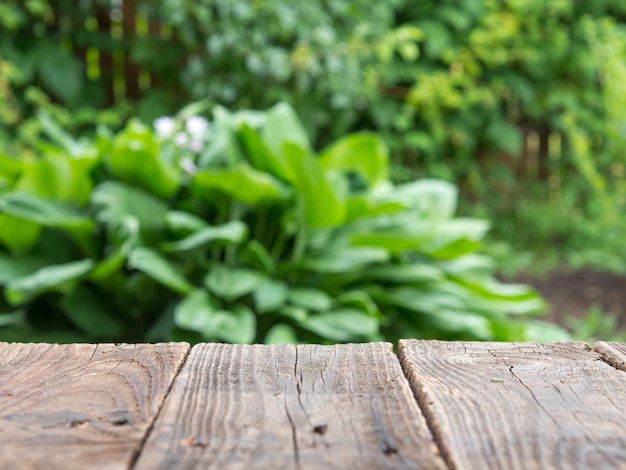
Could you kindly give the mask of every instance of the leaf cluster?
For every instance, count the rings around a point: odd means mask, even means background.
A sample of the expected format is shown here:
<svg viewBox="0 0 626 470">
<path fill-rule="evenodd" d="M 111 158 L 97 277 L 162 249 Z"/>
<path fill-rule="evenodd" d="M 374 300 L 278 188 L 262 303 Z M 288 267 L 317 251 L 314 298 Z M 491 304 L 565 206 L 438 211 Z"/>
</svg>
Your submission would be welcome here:
<svg viewBox="0 0 626 470">
<path fill-rule="evenodd" d="M 281 102 L 266 112 L 214 110 L 212 122 L 203 125 L 202 148 L 191 149 L 133 119 L 116 135 L 101 129 L 97 139 L 74 140 L 45 115 L 40 116 L 55 143 L 39 142 L 36 158 L 29 160 L 0 157 L 0 284 L 3 290 L 0 305 L 0 334 L 3 339 L 53 340 L 168 340 L 248 342 L 324 342 L 363 341 L 409 337 L 500 340 L 543 338 L 559 335 L 523 318 L 542 309 L 542 300 L 526 286 L 500 284 L 492 278 L 490 260 L 477 253 L 488 226 L 481 220 L 455 217 L 457 190 L 447 182 L 426 179 L 395 186 L 389 179 L 389 152 L 378 135 L 365 132 L 345 136 L 316 154 L 302 124 L 291 107 Z M 180 112 L 175 127 L 189 129 L 191 107 Z"/>
</svg>

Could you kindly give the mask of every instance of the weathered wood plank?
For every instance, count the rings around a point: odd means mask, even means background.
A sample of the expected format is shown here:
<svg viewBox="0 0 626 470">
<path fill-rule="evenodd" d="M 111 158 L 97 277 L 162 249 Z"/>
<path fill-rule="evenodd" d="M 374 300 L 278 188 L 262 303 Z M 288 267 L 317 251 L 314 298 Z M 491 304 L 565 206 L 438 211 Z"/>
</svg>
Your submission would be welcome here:
<svg viewBox="0 0 626 470">
<path fill-rule="evenodd" d="M 189 351 L 189 344 L 177 343 L 150 345 L 88 345 L 12 344 L 0 343 L 0 469 L 75 469 L 94 468 L 109 469 L 128 468 L 136 456 L 174 378 Z"/>
<path fill-rule="evenodd" d="M 626 343 L 610 342 L 598 342 L 594 344 L 594 350 L 601 354 L 609 364 L 618 369 L 626 372 Z"/>
<path fill-rule="evenodd" d="M 626 468 L 626 374 L 611 367 L 584 343 L 539 344 L 535 343 L 475 343 L 404 340 L 399 344 L 399 357 L 441 451 L 451 468 L 462 469 L 515 469 L 564 468 L 609 469 Z"/>
<path fill-rule="evenodd" d="M 249 469 L 374 468 L 440 469 L 444 464 L 389 343 L 373 343 L 329 346 L 301 345 L 284 346 L 203 344 L 195 346 L 176 380 L 136 465 L 136 469 L 203 468 Z"/>
</svg>

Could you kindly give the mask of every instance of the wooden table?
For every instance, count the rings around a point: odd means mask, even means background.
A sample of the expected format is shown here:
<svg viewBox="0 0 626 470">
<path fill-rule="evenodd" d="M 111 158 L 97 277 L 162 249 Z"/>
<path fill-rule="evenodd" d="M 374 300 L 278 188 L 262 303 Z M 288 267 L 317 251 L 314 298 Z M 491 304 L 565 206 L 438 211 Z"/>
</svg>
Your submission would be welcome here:
<svg viewBox="0 0 626 470">
<path fill-rule="evenodd" d="M 598 343 L 592 348 L 583 343 L 488 343 L 401 340 L 396 356 L 390 343 L 285 346 L 200 344 L 190 349 L 186 343 L 66 345 L 0 343 L 0 469 L 52 469 L 125 468 L 148 469 L 206 468 L 227 469 L 383 469 L 387 468 L 444 469 L 626 468 L 626 343 Z"/>
</svg>

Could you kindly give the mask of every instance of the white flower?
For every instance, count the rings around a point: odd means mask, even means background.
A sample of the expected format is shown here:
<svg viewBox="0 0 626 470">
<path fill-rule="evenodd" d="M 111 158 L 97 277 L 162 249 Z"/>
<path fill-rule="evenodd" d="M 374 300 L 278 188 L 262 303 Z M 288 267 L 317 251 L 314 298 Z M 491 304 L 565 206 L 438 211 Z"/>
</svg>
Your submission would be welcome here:
<svg viewBox="0 0 626 470">
<path fill-rule="evenodd" d="M 169 116 L 162 116 L 154 121 L 154 128 L 158 136 L 162 138 L 166 138 L 170 137 L 174 134 L 175 126 L 175 122 L 173 118 Z"/>
<path fill-rule="evenodd" d="M 179 132 L 174 138 L 174 141 L 176 145 L 182 148 L 184 148 L 187 144 L 189 140 L 189 138 L 187 134 L 183 132 Z"/>
<path fill-rule="evenodd" d="M 194 139 L 190 141 L 189 147 L 193 153 L 199 153 L 203 150 L 204 146 L 204 145 L 202 141 L 197 139 Z"/>
<path fill-rule="evenodd" d="M 203 117 L 199 116 L 191 116 L 186 122 L 186 129 L 189 134 L 193 137 L 200 138 L 205 134 L 209 127 L 209 123 L 207 119 Z"/>
<path fill-rule="evenodd" d="M 197 170 L 197 168 L 193 160 L 188 157 L 184 157 L 180 162 L 181 167 L 189 174 L 194 174 Z"/>
</svg>

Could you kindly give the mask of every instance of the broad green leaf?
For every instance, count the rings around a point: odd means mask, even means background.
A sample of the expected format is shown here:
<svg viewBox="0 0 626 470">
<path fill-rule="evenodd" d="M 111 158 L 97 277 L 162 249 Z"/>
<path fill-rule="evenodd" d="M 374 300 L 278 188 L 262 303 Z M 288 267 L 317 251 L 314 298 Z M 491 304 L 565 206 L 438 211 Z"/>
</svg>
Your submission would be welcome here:
<svg viewBox="0 0 626 470">
<path fill-rule="evenodd" d="M 433 220 L 445 220 L 451 218 L 454 214 L 456 210 L 457 196 L 457 190 L 455 186 L 444 181 L 431 179 L 423 179 L 418 181 L 397 186 L 388 190 L 376 194 L 373 201 L 378 204 L 385 203 L 401 203 L 405 208 L 417 210 L 423 218 L 427 218 Z"/>
<path fill-rule="evenodd" d="M 59 291 L 67 294 L 71 289 L 74 282 L 83 277 L 92 269 L 94 264 L 92 260 L 86 259 L 78 261 L 57 265 L 46 266 L 27 276 L 10 281 L 5 288 L 5 296 L 8 302 L 12 305 L 17 305 L 22 304 L 42 293 L 50 291 Z"/>
<path fill-rule="evenodd" d="M 288 301 L 294 305 L 304 308 L 310 311 L 327 311 L 333 306 L 334 302 L 332 298 L 323 291 L 316 289 L 303 287 L 299 288 L 295 287 L 288 290 Z"/>
<path fill-rule="evenodd" d="M 300 147 L 289 142 L 285 142 L 283 149 L 284 153 L 294 171 L 295 177 L 294 185 L 296 189 L 300 213 L 304 223 L 310 228 L 326 227 L 340 225 L 346 218 L 346 207 L 326 178 L 318 160 Z"/>
<path fill-rule="evenodd" d="M 381 138 L 375 134 L 366 132 L 346 136 L 332 144 L 320 154 L 320 164 L 326 170 L 340 170 L 347 173 L 353 172 L 359 174 L 368 184 L 370 188 L 375 186 L 381 181 L 387 179 L 389 166 L 389 152 Z"/>
<path fill-rule="evenodd" d="M 246 251 L 252 264 L 269 275 L 275 274 L 276 269 L 276 263 L 264 245 L 255 240 L 250 240 L 246 246 Z"/>
<path fill-rule="evenodd" d="M 420 247 L 420 251 L 434 258 L 441 259 L 453 259 L 475 251 L 480 248 L 482 240 L 489 229 L 489 223 L 480 219 L 461 218 L 440 222 L 434 231 L 432 240 L 427 244 Z"/>
<path fill-rule="evenodd" d="M 158 199 L 142 190 L 134 188 L 123 183 L 112 181 L 108 181 L 97 186 L 92 193 L 91 200 L 96 209 L 96 218 L 106 226 L 116 227 L 125 225 L 128 218 L 134 218 L 139 222 L 140 230 L 145 233 L 152 233 L 161 231 L 164 227 L 168 207 Z"/>
<path fill-rule="evenodd" d="M 40 109 L 37 113 L 37 117 L 41 125 L 43 130 L 48 137 L 72 156 L 76 157 L 83 153 L 86 145 L 78 141 L 62 129 L 62 127 L 57 124 L 46 110 Z"/>
<path fill-rule="evenodd" d="M 92 337 L 97 338 L 119 338 L 124 329 L 123 323 L 117 318 L 105 307 L 101 298 L 93 292 L 85 287 L 81 287 L 65 298 L 61 301 L 61 305 L 67 317 L 82 331 Z"/>
<path fill-rule="evenodd" d="M 209 224 L 203 219 L 193 214 L 187 212 L 174 210 L 166 212 L 165 221 L 168 230 L 177 233 L 181 232 L 187 234 L 201 230 L 209 226 Z"/>
<path fill-rule="evenodd" d="M 27 320 L 26 311 L 21 309 L 8 313 L 4 313 L 0 312 L 0 328 L 18 324 L 24 324 Z"/>
<path fill-rule="evenodd" d="M 256 318 L 251 310 L 244 306 L 236 306 L 230 311 L 219 310 L 208 292 L 203 289 L 196 289 L 183 299 L 177 306 L 174 313 L 175 324 L 181 328 L 201 333 L 205 340 L 212 341 L 217 339 L 233 343 L 250 343 L 255 340 L 256 330 Z"/>
<path fill-rule="evenodd" d="M 451 275 L 461 278 L 467 278 L 472 279 L 488 277 L 493 272 L 495 267 L 493 259 L 485 255 L 469 254 L 464 256 L 453 259 L 440 264 L 440 265 L 445 272 Z"/>
<path fill-rule="evenodd" d="M 256 334 L 256 318 L 254 314 L 248 307 L 242 305 L 238 305 L 229 311 L 220 311 L 221 322 L 219 327 L 218 338 L 230 343 L 245 344 L 249 344 L 254 341 Z"/>
<path fill-rule="evenodd" d="M 364 279 L 374 279 L 379 281 L 383 281 L 404 284 L 437 282 L 442 280 L 444 276 L 443 272 L 438 268 L 434 266 L 425 264 L 395 265 L 391 265 L 379 266 L 370 268 L 361 274 Z"/>
<path fill-rule="evenodd" d="M 97 282 L 105 281 L 123 268 L 132 249 L 138 243 L 139 224 L 136 218 L 129 217 L 124 221 L 124 225 L 117 227 L 117 232 L 115 232 L 121 239 L 118 245 L 109 253 L 107 253 L 105 258 L 98 262 L 90 274 L 90 279 Z M 109 239 L 113 238 L 110 233 Z"/>
<path fill-rule="evenodd" d="M 372 293 L 376 301 L 404 308 L 411 311 L 422 313 L 437 313 L 443 311 L 451 311 L 464 309 L 465 305 L 462 299 L 447 292 L 440 290 L 431 289 L 427 290 L 410 287 L 398 287 L 394 288 L 386 288 Z"/>
<path fill-rule="evenodd" d="M 0 154 L 0 176 L 10 182 L 15 181 L 20 175 L 23 170 L 24 162 L 15 158 L 6 155 Z"/>
<path fill-rule="evenodd" d="M 237 221 L 232 221 L 222 225 L 206 227 L 179 241 L 166 243 L 162 244 L 162 251 L 169 252 L 186 251 L 201 247 L 213 241 L 217 241 L 233 243 L 241 243 L 247 234 L 247 227 L 243 222 Z"/>
<path fill-rule="evenodd" d="M 306 257 L 302 262 L 302 266 L 310 270 L 323 273 L 348 273 L 357 271 L 378 263 L 383 263 L 389 260 L 389 256 L 386 250 L 380 248 L 364 247 L 343 247 L 330 250 Z"/>
<path fill-rule="evenodd" d="M 306 322 L 309 316 L 309 312 L 302 308 L 289 305 L 284 305 L 278 312 L 280 315 L 291 320 L 299 325 L 300 325 Z"/>
<path fill-rule="evenodd" d="M 89 232 L 93 230 L 94 224 L 92 220 L 84 216 L 76 209 L 71 206 L 42 199 L 33 194 L 21 192 L 11 192 L 0 196 L 0 212 L 9 214 L 15 217 L 31 221 L 44 226 Z"/>
<path fill-rule="evenodd" d="M 368 340 L 374 340 L 378 338 L 379 334 L 379 323 L 377 319 L 363 312 L 357 310 L 344 308 L 331 312 L 312 315 L 301 326 L 306 329 L 313 332 L 326 339 L 333 341 L 351 341 L 363 339 Z"/>
<path fill-rule="evenodd" d="M 248 125 L 245 124 L 240 127 L 238 134 L 240 143 L 247 158 L 251 165 L 259 170 L 270 174 L 285 181 L 291 182 L 295 181 L 295 174 L 282 152 L 276 153 L 270 151 L 257 132 Z"/>
<path fill-rule="evenodd" d="M 165 159 L 160 151 L 160 143 L 157 137 L 152 133 L 151 129 L 137 121 L 131 120 L 126 128 L 115 137 L 110 152 L 106 161 L 111 171 L 116 178 L 130 184 L 139 186 L 162 198 L 170 198 L 179 191 L 182 175 L 181 169 Z"/>
<path fill-rule="evenodd" d="M 493 340 L 493 334 L 490 321 L 486 318 L 473 312 L 441 309 L 435 313 L 431 312 L 423 312 L 427 315 L 430 326 L 437 330 L 462 337 L 469 337 L 473 339 L 484 341 Z"/>
<path fill-rule="evenodd" d="M 0 254 L 0 285 L 5 284 L 30 275 L 49 264 L 51 264 L 44 259 L 33 256 L 11 256 L 1 253 Z"/>
<path fill-rule="evenodd" d="M 538 321 L 526 322 L 525 335 L 524 341 L 551 342 L 563 342 L 572 341 L 572 338 L 570 334 L 560 326 L 548 322 Z"/>
<path fill-rule="evenodd" d="M 381 314 L 378 307 L 369 294 L 364 291 L 358 291 L 347 291 L 341 294 L 337 298 L 337 302 L 343 307 L 350 307 L 364 312 L 372 316 L 376 316 L 380 317 Z"/>
<path fill-rule="evenodd" d="M 389 230 L 382 230 L 374 232 L 355 233 L 351 237 L 350 241 L 352 246 L 359 247 L 374 247 L 383 249 L 393 254 L 400 253 L 404 251 L 421 249 L 425 245 L 432 240 L 432 236 L 428 227 L 421 228 L 410 232 L 403 229 Z"/>
<path fill-rule="evenodd" d="M 264 339 L 264 344 L 293 344 L 297 343 L 297 336 L 295 330 L 291 326 L 283 324 L 278 324 L 271 327 Z"/>
<path fill-rule="evenodd" d="M 253 298 L 256 309 L 259 313 L 264 313 L 274 311 L 282 307 L 285 303 L 287 299 L 287 295 L 289 290 L 287 285 L 281 281 L 276 281 L 268 279 L 256 288 L 253 293 Z"/>
<path fill-rule="evenodd" d="M 263 274 L 252 270 L 232 268 L 222 265 L 214 265 L 204 279 L 204 283 L 211 292 L 220 297 L 227 300 L 233 300 L 254 291 L 267 279 Z"/>
<path fill-rule="evenodd" d="M 263 141 L 272 154 L 278 155 L 282 155 L 285 149 L 284 144 L 289 143 L 293 144 L 307 153 L 311 152 L 311 147 L 309 139 L 306 132 L 297 115 L 291 106 L 285 103 L 278 103 L 266 113 L 266 121 L 261 132 L 261 136 Z"/>
<path fill-rule="evenodd" d="M 41 232 L 41 225 L 21 218 L 18 218 L 8 214 L 0 213 L 0 244 L 4 245 L 9 251 L 15 254 L 25 253 L 30 251 L 35 246 L 39 240 Z"/>
<path fill-rule="evenodd" d="M 15 187 L 16 191 L 22 191 L 31 193 L 44 198 L 73 203 L 79 206 L 85 205 L 89 198 L 93 185 L 87 170 L 81 162 L 64 155 L 58 155 L 50 154 L 39 160 L 25 164 L 23 172 Z"/>
<path fill-rule="evenodd" d="M 186 296 L 176 307 L 174 313 L 174 319 L 177 326 L 181 328 L 199 332 L 209 338 L 215 338 L 220 325 L 220 317 L 218 314 L 218 310 L 210 294 L 204 289 L 195 289 Z"/>
<path fill-rule="evenodd" d="M 201 194 L 204 190 L 219 190 L 236 200 L 252 206 L 262 205 L 285 199 L 290 196 L 290 191 L 281 183 L 269 174 L 256 170 L 245 163 L 241 163 L 234 168 L 203 170 L 195 174 L 191 185 Z"/>
<path fill-rule="evenodd" d="M 173 290 L 182 294 L 189 294 L 194 288 L 179 271 L 173 263 L 152 250 L 142 247 L 132 249 L 128 260 L 128 264 L 131 269 L 136 269 L 143 272 L 156 281 Z"/>
</svg>

